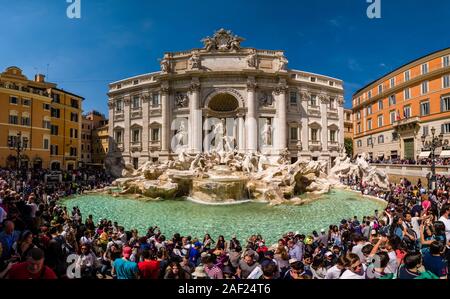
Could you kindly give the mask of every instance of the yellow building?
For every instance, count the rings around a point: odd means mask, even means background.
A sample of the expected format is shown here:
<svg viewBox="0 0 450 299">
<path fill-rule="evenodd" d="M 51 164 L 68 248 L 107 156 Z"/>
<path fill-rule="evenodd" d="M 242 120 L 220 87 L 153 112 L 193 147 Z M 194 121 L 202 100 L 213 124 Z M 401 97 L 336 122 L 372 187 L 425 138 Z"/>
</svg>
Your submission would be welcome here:
<svg viewBox="0 0 450 299">
<path fill-rule="evenodd" d="M 102 152 L 102 147 L 96 144 L 102 145 L 97 135 L 95 137 L 95 132 L 97 129 L 106 125 L 107 121 L 104 115 L 99 112 L 94 110 L 90 112 L 83 116 L 81 142 L 81 159 L 83 163 L 83 166 L 89 167 L 94 166 L 102 166 L 104 159 L 104 155 Z"/>
<path fill-rule="evenodd" d="M 98 128 L 93 131 L 93 163 L 96 164 L 104 164 L 106 156 L 109 150 L 109 139 L 108 124 L 105 125 Z M 104 121 L 107 123 L 107 120 Z"/>
<path fill-rule="evenodd" d="M 52 88 L 51 91 L 52 100 L 51 105 L 51 163 L 50 167 L 54 170 L 61 169 L 70 170 L 78 168 L 79 166 L 81 154 L 81 135 L 82 113 L 81 104 L 84 98 L 57 88 Z"/>
<path fill-rule="evenodd" d="M 22 74 L 22 70 L 17 67 L 9 67 L 0 76 L 0 103 L 5 109 L 0 109 L 0 167 L 17 167 L 17 153 L 16 148 L 19 133 L 24 149 L 21 153 L 20 166 L 27 168 L 40 168 L 67 169 L 76 168 L 79 157 L 80 139 L 78 135 L 81 125 L 81 105 L 83 98 L 60 89 L 53 83 L 46 82 L 44 75 L 36 75 L 34 80 L 30 80 Z"/>
</svg>

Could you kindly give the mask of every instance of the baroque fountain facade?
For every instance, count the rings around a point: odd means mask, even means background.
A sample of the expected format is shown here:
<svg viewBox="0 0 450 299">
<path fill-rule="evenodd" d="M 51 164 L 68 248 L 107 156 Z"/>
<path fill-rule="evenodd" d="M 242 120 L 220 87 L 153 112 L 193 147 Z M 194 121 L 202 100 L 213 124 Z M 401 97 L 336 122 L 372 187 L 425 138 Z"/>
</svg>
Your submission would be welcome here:
<svg viewBox="0 0 450 299">
<path fill-rule="evenodd" d="M 140 194 L 145 197 L 170 199 L 180 197 L 187 197 L 204 202 L 225 202 L 245 200 L 258 200 L 278 204 L 288 200 L 299 201 L 298 195 L 308 192 L 320 194 L 329 191 L 342 175 L 363 175 L 382 184 L 386 176 L 376 172 L 362 161 L 353 165 L 342 155 L 344 134 L 343 120 L 343 81 L 322 75 L 288 69 L 284 52 L 241 47 L 242 38 L 221 28 L 211 37 L 203 38 L 204 48 L 184 52 L 166 53 L 161 61 L 161 71 L 134 77 L 112 83 L 109 87 L 109 122 L 110 149 L 105 163 L 108 171 L 117 178 L 115 185 L 121 186 L 123 194 Z"/>
</svg>

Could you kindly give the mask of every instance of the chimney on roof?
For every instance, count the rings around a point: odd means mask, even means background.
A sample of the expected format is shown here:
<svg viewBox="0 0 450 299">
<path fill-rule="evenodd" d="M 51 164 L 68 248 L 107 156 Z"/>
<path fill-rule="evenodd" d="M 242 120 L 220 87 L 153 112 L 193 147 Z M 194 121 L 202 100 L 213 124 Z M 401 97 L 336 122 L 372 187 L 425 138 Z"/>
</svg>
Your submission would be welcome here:
<svg viewBox="0 0 450 299">
<path fill-rule="evenodd" d="M 45 75 L 41 74 L 36 74 L 35 77 L 35 82 L 37 82 L 41 83 L 45 82 Z"/>
</svg>

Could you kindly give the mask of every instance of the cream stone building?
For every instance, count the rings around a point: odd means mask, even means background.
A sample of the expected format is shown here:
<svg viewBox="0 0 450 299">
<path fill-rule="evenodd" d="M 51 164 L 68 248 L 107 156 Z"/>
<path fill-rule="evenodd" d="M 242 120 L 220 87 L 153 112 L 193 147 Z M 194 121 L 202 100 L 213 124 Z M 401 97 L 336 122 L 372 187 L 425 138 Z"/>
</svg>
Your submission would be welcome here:
<svg viewBox="0 0 450 299">
<path fill-rule="evenodd" d="M 111 142 L 109 154 L 119 163 L 131 163 L 136 168 L 148 161 L 163 161 L 177 156 L 181 150 L 189 154 L 212 151 L 230 151 L 263 153 L 273 161 L 288 150 L 292 161 L 302 158 L 328 161 L 330 166 L 343 147 L 344 137 L 343 81 L 331 77 L 287 68 L 288 62 L 283 51 L 262 50 L 240 47 L 243 39 L 222 28 L 211 37 L 203 38 L 204 48 L 165 54 L 161 62 L 161 71 L 141 75 L 111 83 L 109 87 L 109 133 Z"/>
</svg>

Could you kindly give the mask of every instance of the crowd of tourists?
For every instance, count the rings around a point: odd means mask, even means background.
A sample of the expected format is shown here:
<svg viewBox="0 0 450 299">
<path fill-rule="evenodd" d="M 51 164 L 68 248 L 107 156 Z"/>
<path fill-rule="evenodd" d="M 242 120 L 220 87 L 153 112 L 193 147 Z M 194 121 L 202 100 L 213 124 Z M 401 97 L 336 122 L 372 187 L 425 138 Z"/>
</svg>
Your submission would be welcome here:
<svg viewBox="0 0 450 299">
<path fill-rule="evenodd" d="M 429 166 L 433 163 L 431 158 L 419 158 L 419 157 L 416 159 L 398 159 L 400 158 L 392 159 L 385 159 L 383 158 L 369 159 L 369 163 L 376 164 L 385 164 L 406 165 L 424 165 Z M 440 166 L 449 166 L 450 164 L 450 159 L 448 158 L 436 158 L 435 161 L 435 165 Z"/>
<path fill-rule="evenodd" d="M 438 177 L 437 189 L 431 192 L 420 182 L 415 185 L 405 179 L 394 185 L 384 194 L 386 208 L 361 218 L 355 216 L 306 235 L 299 233 L 289 232 L 281 236 L 276 244 L 268 244 L 262 235 L 254 235 L 245 240 L 232 237 L 203 235 L 203 237 L 175 234 L 168 236 L 157 227 L 151 227 L 144 232 L 124 227 L 113 219 L 94 220 L 92 215 L 83 215 L 79 208 L 68 209 L 58 201 L 65 196 L 82 193 L 84 189 L 103 188 L 111 179 L 100 173 L 69 172 L 63 174 L 63 181 L 49 186 L 43 178 L 43 174 L 17 174 L 7 170 L 0 170 L 0 278 L 11 279 L 68 279 L 72 278 L 91 279 L 429 279 L 446 279 L 449 271 L 450 209 L 449 198 L 450 178 Z M 345 183 L 354 186 L 358 185 L 365 195 L 366 186 L 361 185 L 359 181 L 348 178 Z M 301 226 L 292 229 L 301 231 Z"/>
</svg>

